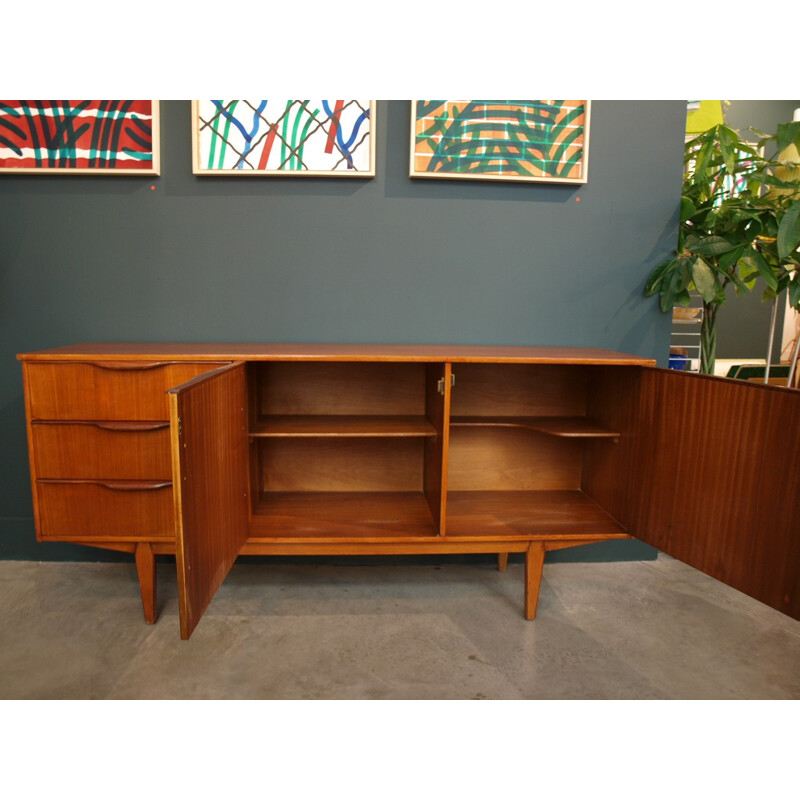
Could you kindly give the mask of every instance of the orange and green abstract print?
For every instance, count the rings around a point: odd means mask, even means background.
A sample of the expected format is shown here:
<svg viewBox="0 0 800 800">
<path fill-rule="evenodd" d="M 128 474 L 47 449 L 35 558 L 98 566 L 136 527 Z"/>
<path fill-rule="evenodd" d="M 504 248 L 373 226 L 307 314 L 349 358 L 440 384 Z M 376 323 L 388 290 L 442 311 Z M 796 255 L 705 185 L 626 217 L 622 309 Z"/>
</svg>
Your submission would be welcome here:
<svg viewBox="0 0 800 800">
<path fill-rule="evenodd" d="M 367 100 L 193 100 L 194 156 L 194 173 L 199 174 L 262 175 L 307 175 L 347 177 L 370 177 L 374 175 L 374 145 L 375 103 Z"/>
<path fill-rule="evenodd" d="M 0 172 L 38 173 L 42 172 L 140 174 L 159 174 L 158 123 L 158 103 L 154 101 L 130 100 L 1 100 L 0 105 Z"/>
<path fill-rule="evenodd" d="M 576 183 L 586 183 L 588 162 L 589 100 L 536 100 L 514 101 L 464 100 L 419 100 L 413 102 L 411 177 L 438 177 Z"/>
</svg>

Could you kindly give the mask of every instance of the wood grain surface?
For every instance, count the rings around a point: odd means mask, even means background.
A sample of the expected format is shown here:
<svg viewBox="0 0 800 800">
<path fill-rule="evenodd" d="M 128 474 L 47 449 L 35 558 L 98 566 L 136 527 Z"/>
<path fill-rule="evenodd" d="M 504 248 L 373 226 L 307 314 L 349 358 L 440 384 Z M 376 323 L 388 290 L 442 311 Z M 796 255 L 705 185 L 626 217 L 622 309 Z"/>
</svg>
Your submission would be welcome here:
<svg viewBox="0 0 800 800">
<path fill-rule="evenodd" d="M 168 422 L 140 424 L 63 422 L 59 423 L 32 423 L 32 438 L 38 476 L 42 478 L 78 478 L 142 480 L 172 479 L 169 428 Z"/>
<path fill-rule="evenodd" d="M 167 390 L 215 367 L 214 363 L 165 363 L 149 361 L 130 363 L 124 369 L 115 361 L 111 367 L 96 363 L 37 362 L 27 364 L 32 420 L 168 420 Z"/>
<path fill-rule="evenodd" d="M 248 491 L 247 400 L 244 364 L 235 364 L 170 391 L 169 396 L 175 494 L 176 561 L 177 565 L 181 638 L 188 638 L 233 564 L 246 538 L 249 509 Z"/>
<path fill-rule="evenodd" d="M 656 360 L 599 348 L 548 346 L 488 346 L 466 345 L 329 343 L 224 343 L 216 342 L 194 343 L 177 342 L 157 343 L 121 342 L 117 343 L 84 343 L 19 354 L 18 358 L 31 361 L 56 358 L 68 360 L 105 359 L 118 361 L 148 359 L 251 361 L 384 361 L 457 362 L 573 364 L 630 364 L 653 365 Z"/>
<path fill-rule="evenodd" d="M 173 536 L 173 499 L 171 481 L 58 481 L 38 480 L 37 486 L 40 532 L 42 539 L 80 539 L 89 537 L 143 540 Z"/>
<path fill-rule="evenodd" d="M 666 370 L 643 370 L 635 439 L 636 455 L 635 490 L 631 492 L 630 531 L 638 538 L 765 603 L 796 618 L 800 618 L 800 393 L 794 390 Z"/>
</svg>

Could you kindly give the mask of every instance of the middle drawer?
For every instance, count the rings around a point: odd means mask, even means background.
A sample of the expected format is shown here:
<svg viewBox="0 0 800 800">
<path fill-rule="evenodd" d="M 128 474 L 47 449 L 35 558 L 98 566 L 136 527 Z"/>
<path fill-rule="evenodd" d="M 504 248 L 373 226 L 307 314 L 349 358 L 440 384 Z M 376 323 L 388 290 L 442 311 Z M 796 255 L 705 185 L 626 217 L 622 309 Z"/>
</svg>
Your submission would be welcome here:
<svg viewBox="0 0 800 800">
<path fill-rule="evenodd" d="M 169 422 L 141 422 L 94 421 L 90 422 L 35 422 L 31 425 L 36 474 L 41 479 L 172 480 Z"/>
</svg>

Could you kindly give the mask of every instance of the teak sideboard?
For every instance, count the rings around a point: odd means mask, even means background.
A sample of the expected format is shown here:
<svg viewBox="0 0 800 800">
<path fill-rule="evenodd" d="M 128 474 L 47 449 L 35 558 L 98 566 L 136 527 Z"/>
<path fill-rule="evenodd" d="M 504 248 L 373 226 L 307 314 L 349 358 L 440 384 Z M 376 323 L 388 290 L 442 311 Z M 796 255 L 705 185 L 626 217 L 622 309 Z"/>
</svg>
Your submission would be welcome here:
<svg viewBox="0 0 800 800">
<path fill-rule="evenodd" d="M 176 555 L 181 637 L 188 639 L 238 555 L 497 553 L 501 570 L 510 553 L 525 553 L 524 616 L 534 619 L 545 551 L 634 536 L 787 614 L 800 619 L 800 391 L 660 369 L 647 359 L 592 348 L 171 343 L 167 344 L 87 344 L 22 354 L 35 525 L 39 541 L 64 541 L 134 553 L 147 623 L 156 620 L 155 555 Z"/>
</svg>

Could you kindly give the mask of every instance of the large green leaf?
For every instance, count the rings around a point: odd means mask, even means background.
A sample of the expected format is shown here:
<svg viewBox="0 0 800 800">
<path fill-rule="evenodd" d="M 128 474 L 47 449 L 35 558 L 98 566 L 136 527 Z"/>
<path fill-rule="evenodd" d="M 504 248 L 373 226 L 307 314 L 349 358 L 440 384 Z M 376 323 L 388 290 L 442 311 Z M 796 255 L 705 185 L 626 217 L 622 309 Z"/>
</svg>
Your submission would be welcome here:
<svg viewBox="0 0 800 800">
<path fill-rule="evenodd" d="M 737 152 L 740 157 L 745 156 L 747 160 L 760 159 L 759 147 L 757 143 L 748 143 L 740 140 L 739 144 L 737 146 Z M 751 169 L 750 164 L 743 167 L 740 163 L 739 168 L 739 172 Z"/>
<path fill-rule="evenodd" d="M 778 287 L 778 280 L 775 273 L 761 253 L 756 250 L 754 250 L 740 260 L 748 266 L 755 268 L 764 280 L 767 286 L 776 291 Z"/>
<path fill-rule="evenodd" d="M 669 270 L 677 265 L 678 259 L 673 258 L 665 261 L 656 267 L 649 277 L 645 287 L 645 296 L 651 296 L 660 290 L 663 279 Z"/>
<path fill-rule="evenodd" d="M 758 183 L 777 188 L 788 189 L 798 189 L 797 181 L 785 180 L 781 179 L 771 174 L 764 172 L 755 172 L 750 175 L 750 180 Z"/>
<path fill-rule="evenodd" d="M 687 237 L 686 244 L 686 248 L 693 253 L 697 255 L 715 256 L 728 252 L 735 249 L 736 245 L 731 243 L 722 237 L 713 235 L 704 237 L 694 236 Z"/>
<path fill-rule="evenodd" d="M 794 121 L 792 122 L 778 125 L 776 141 L 778 154 L 779 154 L 790 145 L 794 144 L 800 150 L 800 121 Z"/>
<path fill-rule="evenodd" d="M 732 250 L 719 256 L 718 262 L 717 263 L 719 268 L 724 271 L 728 269 L 740 259 L 745 248 L 745 245 L 740 245 Z"/>
<path fill-rule="evenodd" d="M 678 291 L 674 284 L 676 281 L 676 273 L 672 273 L 662 287 L 659 300 L 662 312 L 667 313 L 673 308 Z"/>
<path fill-rule="evenodd" d="M 694 168 L 687 176 L 687 180 L 692 181 L 702 182 L 706 180 L 708 167 L 712 157 L 714 144 L 713 139 L 707 139 L 700 147 L 697 153 Z"/>
<path fill-rule="evenodd" d="M 759 271 L 755 265 L 754 259 L 741 259 L 738 264 L 739 273 L 743 281 L 749 285 L 750 281 L 755 281 L 759 275 Z"/>
<path fill-rule="evenodd" d="M 800 277 L 795 277 L 795 279 L 791 281 L 788 288 L 790 305 L 795 309 L 800 311 Z"/>
<path fill-rule="evenodd" d="M 691 280 L 691 273 L 689 267 L 689 260 L 685 258 L 675 259 L 674 268 L 665 276 L 665 280 L 662 282 L 660 294 L 660 302 L 661 310 L 666 313 L 671 310 L 673 306 L 677 304 L 679 298 L 685 291 Z"/>
<path fill-rule="evenodd" d="M 724 125 L 719 125 L 719 144 L 722 157 L 726 168 L 729 173 L 734 173 L 736 166 L 736 151 L 739 140 L 737 134 L 730 128 Z"/>
<path fill-rule="evenodd" d="M 702 258 L 698 257 L 694 262 L 692 266 L 692 278 L 696 288 L 706 303 L 712 302 L 717 290 L 717 279 L 715 273 L 711 268 Z"/>
<path fill-rule="evenodd" d="M 800 201 L 797 201 L 785 212 L 778 228 L 777 239 L 777 243 L 778 253 L 781 258 L 787 258 L 800 244 Z"/>
</svg>

